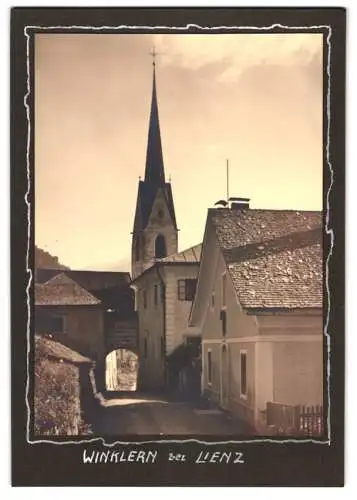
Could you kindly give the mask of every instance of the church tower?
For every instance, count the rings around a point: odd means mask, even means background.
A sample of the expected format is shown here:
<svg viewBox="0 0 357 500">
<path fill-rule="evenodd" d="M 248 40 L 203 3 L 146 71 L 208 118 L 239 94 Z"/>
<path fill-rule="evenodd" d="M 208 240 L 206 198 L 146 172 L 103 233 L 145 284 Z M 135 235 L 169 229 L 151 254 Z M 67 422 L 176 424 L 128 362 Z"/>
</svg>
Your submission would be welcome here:
<svg viewBox="0 0 357 500">
<path fill-rule="evenodd" d="M 171 187 L 171 183 L 165 181 L 165 175 L 160 130 L 156 88 L 155 59 L 155 52 L 153 52 L 153 84 L 146 159 L 145 178 L 139 182 L 136 209 L 134 221 L 132 244 L 132 279 L 134 279 L 155 262 L 155 260 L 176 253 L 178 249 L 178 233 Z"/>
</svg>

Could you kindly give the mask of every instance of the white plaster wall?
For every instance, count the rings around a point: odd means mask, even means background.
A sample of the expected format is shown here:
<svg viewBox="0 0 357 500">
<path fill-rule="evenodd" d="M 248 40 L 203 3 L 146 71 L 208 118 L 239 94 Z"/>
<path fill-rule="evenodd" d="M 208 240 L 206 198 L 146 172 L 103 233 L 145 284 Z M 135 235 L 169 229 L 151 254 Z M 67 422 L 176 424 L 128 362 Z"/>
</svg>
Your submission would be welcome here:
<svg viewBox="0 0 357 500">
<path fill-rule="evenodd" d="M 248 315 L 244 312 L 239 304 L 231 279 L 230 275 L 226 267 L 222 253 L 219 252 L 214 278 L 210 291 L 207 295 L 206 308 L 206 314 L 203 326 L 203 334 L 204 338 L 222 338 L 222 329 L 220 317 L 220 312 L 223 308 L 222 293 L 222 275 L 225 271 L 227 278 L 226 293 L 226 304 L 227 326 L 226 339 L 241 337 L 254 336 L 259 334 L 259 330 L 257 321 L 255 315 Z M 214 307 L 211 307 L 211 296 L 214 292 Z"/>
<path fill-rule="evenodd" d="M 183 301 L 178 299 L 178 280 L 185 279 L 197 279 L 199 264 L 187 264 L 189 265 L 180 264 L 178 265 L 169 265 L 165 267 L 164 273 L 164 277 L 166 285 L 166 340 L 167 354 L 169 355 L 183 340 L 183 334 L 187 329 L 189 316 L 192 305 L 192 301 Z"/>
<path fill-rule="evenodd" d="M 323 351 L 322 336 L 314 341 L 304 342 L 275 342 L 273 348 L 273 364 L 274 368 L 273 377 L 273 401 L 280 403 L 291 405 L 313 405 L 322 404 L 323 400 Z"/>
<path fill-rule="evenodd" d="M 161 339 L 164 335 L 164 311 L 160 291 L 161 283 L 155 269 L 140 278 L 139 287 L 137 294 L 138 316 L 139 365 L 140 363 L 139 372 L 140 383 L 148 387 L 159 387 L 163 386 L 165 381 L 164 358 L 161 354 Z M 154 300 L 154 288 L 155 284 L 158 288 L 158 302 L 156 306 Z M 144 307 L 143 293 L 145 289 L 147 297 L 147 308 Z M 147 356 L 145 356 L 145 351 L 144 346 L 146 337 L 147 341 Z"/>
</svg>

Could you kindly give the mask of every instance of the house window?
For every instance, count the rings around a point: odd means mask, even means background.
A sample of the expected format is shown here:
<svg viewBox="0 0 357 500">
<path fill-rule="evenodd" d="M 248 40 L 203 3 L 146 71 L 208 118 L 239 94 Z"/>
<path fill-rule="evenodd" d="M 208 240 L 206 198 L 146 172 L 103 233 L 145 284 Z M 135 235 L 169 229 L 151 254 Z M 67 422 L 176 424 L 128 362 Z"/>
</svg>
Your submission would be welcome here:
<svg viewBox="0 0 357 500">
<path fill-rule="evenodd" d="M 211 309 L 214 310 L 215 302 L 215 292 L 212 292 L 211 297 Z"/>
<path fill-rule="evenodd" d="M 154 303 L 155 307 L 157 306 L 158 302 L 158 286 L 156 285 L 154 285 Z"/>
<path fill-rule="evenodd" d="M 50 321 L 50 327 L 51 333 L 66 333 L 66 329 L 65 318 L 64 316 L 51 316 Z"/>
<path fill-rule="evenodd" d="M 143 306 L 145 310 L 147 307 L 147 293 L 145 289 L 143 292 Z"/>
<path fill-rule="evenodd" d="M 226 336 L 227 324 L 227 316 L 226 309 L 222 309 L 224 310 L 221 310 L 220 315 L 221 322 L 222 336 Z"/>
<path fill-rule="evenodd" d="M 161 344 L 161 357 L 164 358 L 165 356 L 165 351 L 164 338 L 162 335 L 160 340 Z"/>
<path fill-rule="evenodd" d="M 178 299 L 184 301 L 193 301 L 195 295 L 197 282 L 197 279 L 180 279 L 182 280 L 178 280 Z"/>
<path fill-rule="evenodd" d="M 242 399 L 247 397 L 247 352 L 245 351 L 240 351 L 240 359 L 241 385 L 241 389 L 240 391 Z"/>
<path fill-rule="evenodd" d="M 145 338 L 144 341 L 144 357 L 147 358 L 148 351 L 148 347 L 147 338 Z"/>
<path fill-rule="evenodd" d="M 207 353 L 207 376 L 208 384 L 211 385 L 212 383 L 212 351 L 209 349 Z"/>
<path fill-rule="evenodd" d="M 226 278 L 226 273 L 223 273 L 222 276 L 222 307 L 226 307 L 226 283 L 227 279 Z"/>
<path fill-rule="evenodd" d="M 165 239 L 163 235 L 159 234 L 156 239 L 155 242 L 155 258 L 162 258 L 166 256 L 166 244 Z"/>
</svg>

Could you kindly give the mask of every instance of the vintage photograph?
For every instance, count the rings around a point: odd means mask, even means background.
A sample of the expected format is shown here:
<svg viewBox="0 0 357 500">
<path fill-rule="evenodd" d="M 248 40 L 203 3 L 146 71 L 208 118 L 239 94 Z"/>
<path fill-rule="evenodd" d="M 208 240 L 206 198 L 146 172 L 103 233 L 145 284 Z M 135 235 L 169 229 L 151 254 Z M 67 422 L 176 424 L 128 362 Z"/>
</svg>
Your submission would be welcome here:
<svg viewBox="0 0 357 500">
<path fill-rule="evenodd" d="M 62 436 L 146 436 L 169 437 L 214 436 L 221 440 L 256 436 L 326 439 L 328 371 L 324 363 L 328 335 L 324 334 L 323 297 L 323 177 L 324 35 L 316 32 L 258 31 L 250 33 L 64 33 L 36 32 L 34 44 L 34 176 L 35 196 L 34 339 L 33 400 L 31 419 L 35 438 L 50 439 Z"/>
</svg>

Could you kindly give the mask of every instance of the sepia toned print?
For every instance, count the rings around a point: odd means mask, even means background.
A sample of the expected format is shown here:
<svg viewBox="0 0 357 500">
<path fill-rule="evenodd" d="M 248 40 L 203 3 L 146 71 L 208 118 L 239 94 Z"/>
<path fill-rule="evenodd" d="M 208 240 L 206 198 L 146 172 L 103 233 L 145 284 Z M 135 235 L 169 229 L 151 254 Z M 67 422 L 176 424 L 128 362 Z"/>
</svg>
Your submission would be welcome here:
<svg viewBox="0 0 357 500">
<path fill-rule="evenodd" d="M 310 33 L 270 33 L 206 35 L 45 34 L 36 34 L 35 65 L 35 313 L 34 426 L 36 436 L 179 436 L 212 436 L 229 437 L 276 436 L 322 438 L 325 432 L 324 383 L 322 209 L 323 131 L 322 34 Z"/>
</svg>

